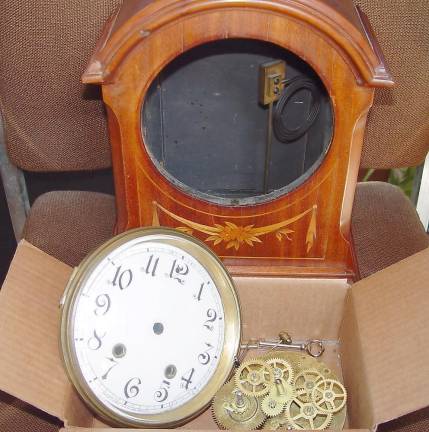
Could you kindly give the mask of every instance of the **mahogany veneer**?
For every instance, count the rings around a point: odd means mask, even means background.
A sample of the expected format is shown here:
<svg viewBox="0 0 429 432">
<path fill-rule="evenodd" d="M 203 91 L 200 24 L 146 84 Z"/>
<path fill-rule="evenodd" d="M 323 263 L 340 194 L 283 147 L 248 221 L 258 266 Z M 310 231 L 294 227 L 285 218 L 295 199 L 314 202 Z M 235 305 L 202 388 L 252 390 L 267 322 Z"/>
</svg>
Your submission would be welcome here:
<svg viewBox="0 0 429 432">
<path fill-rule="evenodd" d="M 393 82 L 384 62 L 383 57 L 366 18 L 349 0 L 204 0 L 196 1 L 174 0 L 128 0 L 110 20 L 83 77 L 83 82 L 101 84 L 108 112 L 115 181 L 118 216 L 117 232 L 140 226 L 163 225 L 178 228 L 194 235 L 210 245 L 223 259 L 233 273 L 242 274 L 353 276 L 355 271 L 350 236 L 350 219 L 367 116 L 373 100 L 374 88 L 392 86 Z M 239 206 L 226 206 L 199 199 L 174 185 L 159 172 L 147 152 L 141 130 L 141 107 L 150 84 L 164 67 L 187 50 L 204 43 L 229 38 L 243 38 L 271 42 L 296 54 L 315 70 L 323 82 L 332 100 L 334 119 L 333 141 L 326 157 L 313 175 L 293 191 L 270 201 L 255 205 Z"/>
</svg>

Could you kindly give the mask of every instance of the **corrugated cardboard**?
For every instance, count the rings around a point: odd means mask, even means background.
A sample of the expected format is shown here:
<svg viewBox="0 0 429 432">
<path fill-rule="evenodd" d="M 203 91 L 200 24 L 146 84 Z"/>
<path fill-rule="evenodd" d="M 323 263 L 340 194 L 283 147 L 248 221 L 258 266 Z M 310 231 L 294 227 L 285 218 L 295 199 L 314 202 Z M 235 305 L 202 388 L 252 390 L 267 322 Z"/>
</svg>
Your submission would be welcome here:
<svg viewBox="0 0 429 432">
<path fill-rule="evenodd" d="M 49 256 L 41 253 L 28 243 L 22 242 L 16 252 L 0 294 L 0 338 L 2 345 L 0 352 L 0 389 L 57 417 L 62 417 L 65 394 L 69 385 L 64 373 L 56 341 L 58 325 L 58 303 L 72 270 L 71 268 Z"/>
<path fill-rule="evenodd" d="M 287 329 L 296 339 L 320 338 L 326 340 L 328 348 L 323 360 L 340 374 L 342 369 L 346 386 L 349 392 L 349 424 L 353 427 L 367 430 L 382 422 L 429 405 L 429 397 L 425 395 L 429 378 L 429 369 L 426 363 L 429 346 L 424 345 L 429 335 L 429 300 L 425 294 L 426 280 L 429 276 L 429 249 L 350 288 L 344 280 L 237 278 L 236 283 L 242 307 L 244 338 L 275 338 L 279 330 Z M 106 426 L 94 418 L 77 396 L 67 379 L 61 364 L 58 348 L 58 304 L 72 269 L 23 241 L 19 245 L 0 296 L 0 389 L 5 391 L 65 421 L 67 431 L 80 432 Z M 203 431 L 217 428 L 207 412 L 183 428 Z"/>
<path fill-rule="evenodd" d="M 359 422 L 370 413 L 364 424 L 380 424 L 429 405 L 429 294 L 429 248 L 389 268 L 355 284 L 351 289 L 346 308 L 344 324 L 342 328 L 341 341 L 343 357 L 343 369 L 347 386 L 352 395 L 363 395 L 366 399 L 354 400 L 348 413 L 352 424 Z M 347 364 L 354 368 L 345 368 Z"/>
</svg>

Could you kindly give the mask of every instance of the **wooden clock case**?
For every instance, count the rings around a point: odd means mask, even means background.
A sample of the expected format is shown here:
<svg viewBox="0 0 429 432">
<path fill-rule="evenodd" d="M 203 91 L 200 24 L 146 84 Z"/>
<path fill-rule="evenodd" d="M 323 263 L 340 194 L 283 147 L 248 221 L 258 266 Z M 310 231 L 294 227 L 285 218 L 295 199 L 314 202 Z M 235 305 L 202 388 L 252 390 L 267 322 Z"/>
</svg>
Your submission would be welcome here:
<svg viewBox="0 0 429 432">
<path fill-rule="evenodd" d="M 162 225 L 177 228 L 203 240 L 222 258 L 233 275 L 281 275 L 339 277 L 354 277 L 356 273 L 350 230 L 351 213 L 367 116 L 373 101 L 374 88 L 392 86 L 393 82 L 365 15 L 355 8 L 351 0 L 202 0 L 196 1 L 174 0 L 127 0 L 110 20 L 83 77 L 85 83 L 101 84 L 108 114 L 117 203 L 117 232 L 140 226 Z M 296 188 L 267 200 L 245 205 L 225 205 L 200 198 L 175 185 L 159 171 L 148 153 L 141 130 L 141 108 L 151 83 L 170 62 L 196 46 L 225 39 L 243 39 L 269 42 L 294 53 L 312 67 L 323 83 L 331 99 L 334 122 L 333 135 L 329 150 L 318 168 Z"/>
</svg>

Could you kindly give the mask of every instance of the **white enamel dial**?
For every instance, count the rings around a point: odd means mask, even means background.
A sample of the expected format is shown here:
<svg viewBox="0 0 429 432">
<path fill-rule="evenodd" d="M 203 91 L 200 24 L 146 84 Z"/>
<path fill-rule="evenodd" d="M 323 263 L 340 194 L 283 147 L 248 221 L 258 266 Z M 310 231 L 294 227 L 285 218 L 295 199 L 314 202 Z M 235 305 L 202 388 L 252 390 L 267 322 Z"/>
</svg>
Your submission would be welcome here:
<svg viewBox="0 0 429 432">
<path fill-rule="evenodd" d="M 109 251 L 92 269 L 75 294 L 69 317 L 69 341 L 71 345 L 72 363 L 79 368 L 80 387 L 113 418 L 137 420 L 142 417 L 146 425 L 152 418 L 179 411 L 181 407 L 191 404 L 208 385 L 219 368 L 219 364 L 230 344 L 225 341 L 226 330 L 224 305 L 215 278 L 193 254 L 181 247 L 165 240 L 147 236 L 134 238 Z"/>
</svg>

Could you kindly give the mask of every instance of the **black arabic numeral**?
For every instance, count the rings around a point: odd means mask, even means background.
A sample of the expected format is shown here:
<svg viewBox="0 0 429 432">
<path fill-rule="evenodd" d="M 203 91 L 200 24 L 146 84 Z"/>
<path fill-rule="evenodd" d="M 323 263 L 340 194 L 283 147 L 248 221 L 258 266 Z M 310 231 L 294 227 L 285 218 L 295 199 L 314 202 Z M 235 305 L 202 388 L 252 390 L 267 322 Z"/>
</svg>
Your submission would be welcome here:
<svg viewBox="0 0 429 432">
<path fill-rule="evenodd" d="M 159 262 L 159 258 L 154 259 L 154 255 L 151 255 L 150 257 L 147 265 L 145 271 L 146 274 L 149 274 L 154 277 L 156 274 L 157 267 Z"/>
<path fill-rule="evenodd" d="M 121 273 L 122 266 L 119 266 L 115 274 L 113 281 L 113 286 L 117 286 L 118 285 L 121 290 L 123 290 L 129 287 L 132 282 L 133 278 L 133 274 L 131 270 L 129 269 L 122 272 Z"/>
<path fill-rule="evenodd" d="M 169 276 L 170 278 L 174 279 L 178 282 L 183 285 L 184 283 L 184 279 L 183 279 L 178 276 L 185 276 L 189 273 L 189 269 L 187 265 L 184 263 L 177 263 L 177 260 L 174 260 L 171 269 Z"/>
<path fill-rule="evenodd" d="M 104 380 L 105 380 L 109 377 L 108 376 L 112 370 L 113 369 L 119 364 L 114 358 L 107 357 L 109 358 L 105 358 L 111 363 L 111 365 L 107 371 L 105 371 L 107 372 L 100 377 Z"/>
<path fill-rule="evenodd" d="M 190 384 L 192 384 L 192 378 L 194 374 L 195 370 L 193 367 L 192 369 L 188 371 L 185 375 L 181 377 L 182 382 L 181 385 L 182 389 L 184 387 L 187 391 L 188 389 Z M 187 374 L 187 378 L 186 376 Z"/>
<path fill-rule="evenodd" d="M 141 379 L 136 377 L 131 379 L 126 383 L 126 384 L 124 388 L 124 393 L 127 399 L 130 399 L 135 397 L 139 394 L 140 390 L 139 386 L 142 384 Z"/>
<path fill-rule="evenodd" d="M 111 306 L 111 302 L 110 298 L 108 294 L 101 294 L 96 298 L 95 302 L 97 307 L 94 311 L 95 315 L 99 316 L 106 315 L 108 311 L 109 311 Z"/>
<path fill-rule="evenodd" d="M 96 330 L 94 330 L 93 335 L 88 341 L 88 348 L 94 351 L 95 351 L 101 348 L 102 344 L 102 338 L 107 334 L 105 333 L 101 336 L 98 335 Z"/>
<path fill-rule="evenodd" d="M 213 347 L 211 344 L 207 343 L 206 342 L 207 349 L 203 353 L 199 354 L 198 358 L 199 362 L 203 365 L 207 365 L 210 362 L 211 358 L 209 351 L 214 348 Z"/>
<path fill-rule="evenodd" d="M 205 286 L 205 283 L 202 283 L 199 290 L 198 295 L 194 297 L 199 301 L 201 301 L 201 298 L 204 286 Z"/>
<path fill-rule="evenodd" d="M 162 383 L 160 389 L 155 392 L 154 397 L 157 402 L 161 403 L 165 401 L 168 397 L 169 394 L 167 389 L 170 387 L 170 382 L 164 380 Z"/>
<path fill-rule="evenodd" d="M 205 321 L 204 325 L 208 330 L 213 331 L 214 327 L 212 324 L 216 319 L 217 317 L 217 312 L 213 309 L 208 309 L 207 314 L 208 319 Z"/>
</svg>

